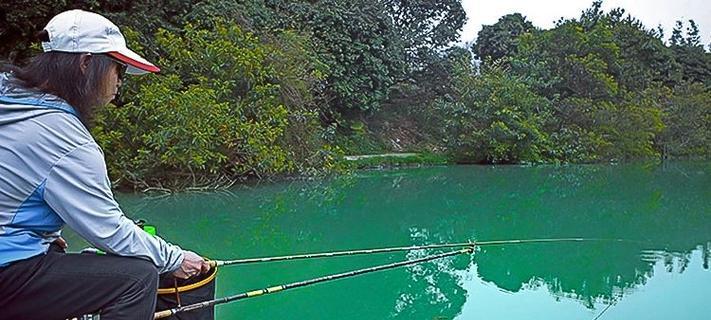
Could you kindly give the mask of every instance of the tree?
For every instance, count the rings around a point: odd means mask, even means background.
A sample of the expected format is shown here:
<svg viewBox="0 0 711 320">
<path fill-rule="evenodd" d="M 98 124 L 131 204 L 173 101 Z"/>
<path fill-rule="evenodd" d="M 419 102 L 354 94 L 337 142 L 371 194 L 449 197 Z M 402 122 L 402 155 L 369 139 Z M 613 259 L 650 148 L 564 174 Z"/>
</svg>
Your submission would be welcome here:
<svg viewBox="0 0 711 320">
<path fill-rule="evenodd" d="M 438 145 L 448 134 L 443 125 L 446 115 L 434 106 L 443 102 L 452 102 L 456 95 L 455 84 L 459 65 L 471 65 L 473 59 L 470 51 L 464 47 L 454 46 L 438 54 L 423 68 L 412 72 L 409 80 L 401 81 L 391 87 L 388 98 L 383 104 L 380 112 L 373 115 L 373 117 L 383 118 L 394 127 L 401 125 L 414 136 L 420 138 L 418 142 L 422 145 Z"/>
<path fill-rule="evenodd" d="M 535 28 L 532 23 L 519 13 L 504 15 L 493 25 L 485 25 L 478 34 L 476 42 L 472 48 L 477 58 L 483 61 L 493 61 L 501 59 L 505 57 L 512 57 L 516 54 L 519 41 L 518 37 L 523 34 L 533 32 Z"/>
<path fill-rule="evenodd" d="M 672 31 L 672 35 L 670 38 L 670 44 L 673 46 L 680 46 L 684 45 L 684 40 L 682 32 L 683 28 L 683 24 L 680 20 L 676 20 L 675 26 Z"/>
<path fill-rule="evenodd" d="M 675 67 L 673 56 L 653 31 L 647 31 L 639 21 L 631 17 L 624 17 L 624 10 L 616 9 L 607 14 L 600 11 L 597 1 L 591 9 L 585 11 L 580 20 L 560 20 L 553 29 L 520 36 L 517 55 L 511 60 L 511 70 L 552 102 L 552 121 L 548 122 L 546 129 L 550 134 L 552 158 L 564 161 L 589 161 L 653 156 L 657 153 L 653 146 L 654 139 L 661 129 L 661 104 L 645 93 L 647 89 L 665 81 L 674 73 Z"/>
<path fill-rule="evenodd" d="M 664 156 L 672 157 L 676 156 L 689 157 L 700 156 L 707 157 L 711 156 L 711 91 L 700 83 L 693 83 L 685 82 L 675 87 L 673 91 L 668 89 L 664 92 L 665 102 L 663 110 L 663 120 L 666 127 L 658 138 L 657 143 Z"/>
<path fill-rule="evenodd" d="M 687 30 L 687 37 L 685 41 L 686 45 L 692 47 L 693 47 L 701 46 L 701 38 L 700 33 L 698 27 L 693 19 L 692 19 L 688 21 L 689 25 L 686 30 Z"/>
<path fill-rule="evenodd" d="M 617 92 L 619 85 L 613 76 L 619 60 L 619 47 L 614 41 L 612 31 L 607 26 L 600 24 L 596 25 L 592 30 L 586 32 L 577 21 L 567 21 L 560 24 L 555 28 L 521 38 L 518 53 L 512 61 L 512 71 L 521 76 L 531 78 L 540 93 L 549 98 L 576 96 L 594 98 L 608 98 L 614 96 Z"/>
<path fill-rule="evenodd" d="M 639 93 L 657 82 L 672 86 L 681 79 L 681 66 L 675 61 L 673 51 L 665 46 L 662 39 L 664 33 L 660 30 L 649 30 L 638 20 L 630 16 L 622 19 L 623 9 L 616 9 L 619 15 L 615 15 L 615 9 L 604 18 L 612 30 L 614 41 L 620 49 L 620 56 L 619 67 L 614 75 L 618 80 L 621 86 L 628 90 Z"/>
<path fill-rule="evenodd" d="M 416 70 L 421 68 L 429 63 L 429 57 L 434 57 L 438 51 L 448 46 L 459 38 L 459 34 L 466 20 L 466 15 L 460 0 L 447 0 L 443 1 L 429 0 L 406 1 L 400 0 L 381 0 L 392 21 L 398 37 L 406 53 L 408 67 Z"/>
<path fill-rule="evenodd" d="M 681 65 L 682 75 L 683 80 L 689 82 L 698 82 L 711 84 L 711 53 L 707 53 L 700 41 L 700 37 L 698 28 L 696 24 L 693 20 L 689 20 L 689 25 L 686 29 L 686 38 L 682 31 L 684 26 L 681 21 L 677 21 L 670 42 L 676 61 Z"/>
<path fill-rule="evenodd" d="M 602 9 L 601 9 L 603 1 L 601 0 L 594 0 L 590 8 L 584 10 L 579 20 L 580 23 L 586 31 L 591 29 L 595 27 L 598 21 L 604 17 L 604 13 Z M 612 15 L 617 17 L 621 16 L 624 12 L 613 11 Z"/>
<path fill-rule="evenodd" d="M 259 33 L 271 33 L 277 30 L 299 30 L 313 39 L 316 57 L 329 69 L 322 92 L 331 108 L 327 110 L 326 115 L 346 112 L 355 113 L 370 110 L 375 110 L 387 95 L 387 91 L 397 78 L 401 77 L 405 69 L 405 55 L 402 43 L 398 38 L 393 24 L 381 2 L 332 0 L 312 2 L 308 1 L 284 1 L 280 0 L 264 1 L 254 0 L 231 3 L 233 1 L 211 0 L 208 6 L 199 6 L 197 10 L 223 10 L 227 12 L 234 12 L 241 8 L 247 8 L 236 17 L 241 17 Z M 197 18 L 199 14 L 188 15 Z"/>
</svg>

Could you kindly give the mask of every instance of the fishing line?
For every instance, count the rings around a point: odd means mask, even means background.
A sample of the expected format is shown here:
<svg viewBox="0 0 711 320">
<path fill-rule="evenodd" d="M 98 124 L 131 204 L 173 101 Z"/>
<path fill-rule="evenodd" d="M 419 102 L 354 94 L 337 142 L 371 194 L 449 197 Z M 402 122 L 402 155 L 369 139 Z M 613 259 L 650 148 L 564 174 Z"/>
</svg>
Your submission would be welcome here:
<svg viewBox="0 0 711 320">
<path fill-rule="evenodd" d="M 254 263 L 308 259 L 356 255 L 418 250 L 431 249 L 461 247 L 488 246 L 514 244 L 557 242 L 571 242 L 594 241 L 630 241 L 632 240 L 616 239 L 590 238 L 543 238 L 541 239 L 530 239 L 498 240 L 473 242 L 451 243 L 416 246 L 407 246 L 365 249 L 342 251 L 327 252 L 280 256 L 253 258 L 230 260 L 209 260 L 208 262 L 212 267 Z"/>
<path fill-rule="evenodd" d="M 609 303 L 603 311 L 602 309 L 602 312 L 596 316 L 593 320 L 598 320 L 609 308 L 613 305 L 611 302 L 610 305 Z"/>
<path fill-rule="evenodd" d="M 618 301 L 618 299 L 617 298 L 613 298 L 611 302 L 592 320 L 598 320 L 611 306 L 615 305 Z M 618 298 L 621 299 L 621 296 Z"/>
</svg>

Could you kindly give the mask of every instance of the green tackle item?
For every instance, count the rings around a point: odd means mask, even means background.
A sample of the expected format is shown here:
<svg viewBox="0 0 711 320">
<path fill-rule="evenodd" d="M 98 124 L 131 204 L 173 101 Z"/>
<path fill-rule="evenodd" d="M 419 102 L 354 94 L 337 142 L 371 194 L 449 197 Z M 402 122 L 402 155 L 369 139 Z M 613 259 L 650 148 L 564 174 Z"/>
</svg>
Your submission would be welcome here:
<svg viewBox="0 0 711 320">
<path fill-rule="evenodd" d="M 149 225 L 145 219 L 136 219 L 138 220 L 134 220 L 134 223 L 147 233 L 153 236 L 157 236 L 157 228 L 153 225 Z"/>
<path fill-rule="evenodd" d="M 153 236 L 156 236 L 157 234 L 157 230 L 155 226 L 151 225 L 144 225 L 142 228 L 144 231 Z"/>
</svg>

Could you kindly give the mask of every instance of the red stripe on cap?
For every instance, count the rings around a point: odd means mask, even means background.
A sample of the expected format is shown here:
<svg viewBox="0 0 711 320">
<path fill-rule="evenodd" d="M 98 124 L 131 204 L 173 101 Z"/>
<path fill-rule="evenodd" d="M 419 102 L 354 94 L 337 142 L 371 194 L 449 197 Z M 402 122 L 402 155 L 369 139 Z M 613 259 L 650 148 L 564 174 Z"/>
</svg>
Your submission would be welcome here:
<svg viewBox="0 0 711 320">
<path fill-rule="evenodd" d="M 118 52 L 108 52 L 107 54 L 118 60 L 123 62 L 127 64 L 142 70 L 155 73 L 161 71 L 157 66 L 146 64 L 130 58 Z"/>
</svg>

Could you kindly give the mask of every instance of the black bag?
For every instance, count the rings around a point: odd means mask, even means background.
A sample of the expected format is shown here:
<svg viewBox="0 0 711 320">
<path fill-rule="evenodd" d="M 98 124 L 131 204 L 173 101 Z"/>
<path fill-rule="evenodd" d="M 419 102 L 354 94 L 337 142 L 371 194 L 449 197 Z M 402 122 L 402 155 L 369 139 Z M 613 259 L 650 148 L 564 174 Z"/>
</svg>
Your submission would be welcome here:
<svg viewBox="0 0 711 320">
<path fill-rule="evenodd" d="M 162 311 L 177 307 L 181 305 L 183 306 L 215 299 L 215 277 L 217 272 L 217 268 L 213 268 L 207 273 L 188 279 L 178 279 L 173 277 L 171 273 L 162 275 L 159 281 L 159 285 L 158 296 L 156 306 L 156 311 Z M 183 312 L 172 315 L 165 319 L 180 320 L 214 320 L 214 306 Z"/>
</svg>

